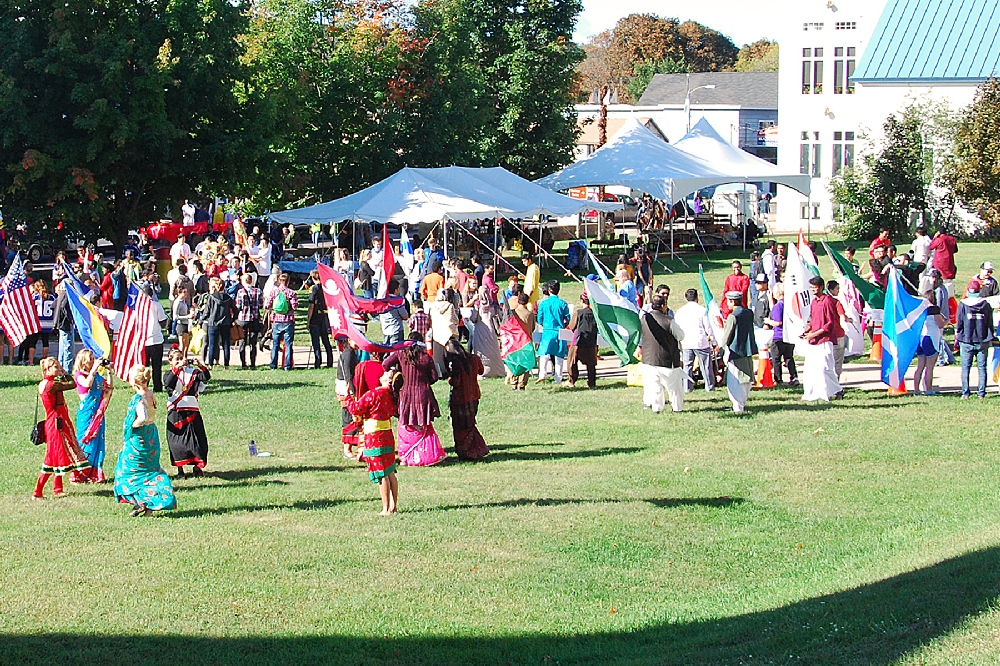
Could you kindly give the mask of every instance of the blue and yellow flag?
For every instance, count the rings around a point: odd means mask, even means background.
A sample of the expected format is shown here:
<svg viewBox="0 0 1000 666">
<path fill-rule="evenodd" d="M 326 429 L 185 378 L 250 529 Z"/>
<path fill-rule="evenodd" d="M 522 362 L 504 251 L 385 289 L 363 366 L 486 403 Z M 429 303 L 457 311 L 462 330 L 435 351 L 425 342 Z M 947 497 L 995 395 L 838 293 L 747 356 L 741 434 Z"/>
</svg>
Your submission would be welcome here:
<svg viewBox="0 0 1000 666">
<path fill-rule="evenodd" d="M 88 300 L 81 294 L 76 285 L 77 281 L 68 278 L 64 281 L 67 297 L 75 324 L 85 348 L 89 350 L 98 358 L 110 358 L 112 347 L 106 320 Z"/>
</svg>

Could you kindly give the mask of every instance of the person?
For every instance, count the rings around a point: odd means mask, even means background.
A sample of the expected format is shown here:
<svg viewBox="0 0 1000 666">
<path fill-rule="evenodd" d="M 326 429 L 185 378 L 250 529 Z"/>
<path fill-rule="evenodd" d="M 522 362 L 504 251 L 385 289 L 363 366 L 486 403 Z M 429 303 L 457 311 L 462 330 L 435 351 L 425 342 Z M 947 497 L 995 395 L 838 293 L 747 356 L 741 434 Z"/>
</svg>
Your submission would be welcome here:
<svg viewBox="0 0 1000 666">
<path fill-rule="evenodd" d="M 158 299 L 154 297 L 151 285 L 148 283 L 143 285 L 142 290 L 151 300 L 149 323 L 145 345 L 147 363 L 153 374 L 152 378 L 155 392 L 162 392 L 162 372 L 164 339 L 163 328 L 167 321 L 167 317 L 164 309 Z"/>
<path fill-rule="evenodd" d="M 854 267 L 856 271 L 859 269 L 859 264 L 855 257 L 856 253 L 856 248 L 851 245 L 847 245 L 844 249 L 844 256 L 848 263 Z"/>
<path fill-rule="evenodd" d="M 762 272 L 768 277 L 768 289 L 772 288 L 777 282 L 777 274 L 775 268 L 775 261 L 776 241 L 770 239 L 766 244 L 763 252 L 761 255 L 761 260 Z"/>
<path fill-rule="evenodd" d="M 353 263 L 350 259 L 346 248 L 341 247 L 337 247 L 335 251 L 335 259 L 333 265 L 333 269 L 341 275 L 349 284 L 353 284 L 353 276 L 354 270 Z"/>
<path fill-rule="evenodd" d="M 477 427 L 476 422 L 481 394 L 478 378 L 484 371 L 483 365 L 479 357 L 466 351 L 458 341 L 453 339 L 448 344 L 445 359 L 451 389 L 449 403 L 456 457 L 463 461 L 478 461 L 489 455 L 489 448 Z"/>
<path fill-rule="evenodd" d="M 370 480 L 378 485 L 382 502 L 381 516 L 389 515 L 397 512 L 398 492 L 398 482 L 396 476 L 398 461 L 395 439 L 392 434 L 391 419 L 397 412 L 397 395 L 404 380 L 401 374 L 387 371 L 382 374 L 379 386 L 369 391 L 359 398 L 348 395 L 343 398 L 342 404 L 352 414 L 363 418 L 363 429 L 364 433 L 359 458 L 366 462 Z"/>
<path fill-rule="evenodd" d="M 954 256 L 958 251 L 956 239 L 939 228 L 936 232 L 929 246 L 929 250 L 933 252 L 932 259 L 932 268 L 939 270 L 942 275 L 942 280 L 950 298 L 956 298 L 954 282 L 957 272 Z"/>
<path fill-rule="evenodd" d="M 875 258 L 875 249 L 878 247 L 883 247 L 887 250 L 891 243 L 889 228 L 881 228 L 877 237 L 870 243 L 869 250 L 869 254 L 870 258 Z"/>
<path fill-rule="evenodd" d="M 834 355 L 835 373 L 839 383 L 843 370 L 843 366 L 847 349 L 847 327 L 853 322 L 848 315 L 840 298 L 840 284 L 835 280 L 831 280 L 826 283 L 826 289 L 827 293 L 834 301 L 836 308 L 837 316 L 837 320 L 840 326 L 840 336 L 834 340 Z"/>
<path fill-rule="evenodd" d="M 415 341 L 412 345 L 404 349 L 390 354 L 382 362 L 382 368 L 387 371 L 398 369 L 402 372 L 403 383 L 398 400 L 398 439 L 400 461 L 407 466 L 429 466 L 441 462 L 446 456 L 433 425 L 433 419 L 440 416 L 439 406 L 431 386 L 440 376 L 435 364 L 426 352 L 426 348 Z M 442 356 L 442 368 L 446 367 Z"/>
<path fill-rule="evenodd" d="M 190 343 L 192 321 L 194 316 L 191 310 L 189 300 L 189 293 L 186 287 L 181 287 L 178 292 L 171 309 L 174 323 L 174 328 L 178 341 L 180 350 L 186 354 Z"/>
<path fill-rule="evenodd" d="M 666 313 L 666 300 L 658 294 L 652 297 L 650 310 L 642 313 L 640 317 L 642 358 L 642 371 L 644 390 L 644 404 L 648 404 L 656 414 L 662 413 L 665 405 L 667 394 L 673 412 L 682 412 L 684 402 L 684 371 L 681 359 L 680 344 L 684 337 L 684 332 L 674 319 Z"/>
<path fill-rule="evenodd" d="M 402 305 L 387 310 L 378 316 L 382 331 L 384 345 L 393 345 L 404 341 L 404 322 L 409 319 L 409 312 L 405 300 Z M 388 281 L 387 296 L 399 295 L 400 287 L 399 282 L 393 278 Z"/>
<path fill-rule="evenodd" d="M 280 342 L 284 340 L 285 349 L 283 366 L 285 371 L 291 371 L 293 358 L 292 347 L 294 338 L 295 318 L 294 313 L 298 306 L 298 300 L 295 292 L 288 287 L 289 277 L 287 273 L 283 273 L 278 276 L 277 285 L 266 297 L 264 303 L 264 308 L 270 310 L 270 317 L 272 329 L 271 339 L 272 345 L 271 352 L 270 369 L 276 370 L 278 366 L 278 356 L 280 352 Z"/>
<path fill-rule="evenodd" d="M 755 278 L 751 304 L 751 308 L 754 318 L 754 326 L 759 329 L 767 326 L 765 320 L 768 316 L 772 307 L 770 292 L 767 286 L 768 280 L 766 274 L 760 273 Z"/>
<path fill-rule="evenodd" d="M 253 275 L 245 272 L 241 279 L 242 285 L 237 294 L 235 301 L 237 310 L 237 323 L 243 330 L 243 337 L 240 341 L 239 350 L 242 370 L 256 370 L 257 346 L 260 334 L 263 329 L 261 317 L 261 310 L 263 306 L 263 299 L 261 290 L 255 286 L 255 279 Z M 249 367 L 247 356 L 247 349 L 249 349 Z"/>
<path fill-rule="evenodd" d="M 80 447 L 91 465 L 86 474 L 74 471 L 73 482 L 105 482 L 103 467 L 106 450 L 106 432 L 105 413 L 113 388 L 113 380 L 112 373 L 106 373 L 106 379 L 101 371 L 109 365 L 102 359 L 96 359 L 91 350 L 83 349 L 77 355 L 74 363 L 73 374 L 80 400 L 76 418 L 76 433 Z"/>
<path fill-rule="evenodd" d="M 430 319 L 431 350 L 434 362 L 437 368 L 438 375 L 447 377 L 444 363 L 444 352 L 446 344 L 453 338 L 457 338 L 459 334 L 459 315 L 453 301 L 455 295 L 452 289 L 448 288 L 438 291 L 437 300 L 425 306 Z"/>
<path fill-rule="evenodd" d="M 938 307 L 945 322 L 950 322 L 952 315 L 952 307 L 947 289 L 944 284 L 941 272 L 937 269 L 930 269 L 929 276 L 932 281 L 932 287 L 933 298 L 931 302 Z M 947 342 L 942 332 L 941 341 L 937 363 L 938 367 L 952 364 L 955 359 L 952 345 Z M 957 303 L 954 311 L 957 316 Z"/>
<path fill-rule="evenodd" d="M 314 370 L 322 367 L 322 352 L 325 348 L 327 358 L 326 367 L 333 368 L 333 349 L 330 337 L 331 329 L 326 302 L 318 269 L 311 269 L 310 274 L 311 287 L 308 300 L 307 321 L 314 358 L 313 363 Z"/>
<path fill-rule="evenodd" d="M 980 399 L 985 399 L 987 380 L 987 360 L 988 348 L 995 338 L 995 330 L 992 308 L 988 302 L 979 296 L 980 283 L 974 279 L 967 286 L 967 296 L 959 302 L 956 321 L 955 338 L 958 343 L 961 360 L 962 399 L 968 399 L 970 395 L 970 376 L 973 359 L 977 358 L 978 380 L 977 393 Z"/>
<path fill-rule="evenodd" d="M 993 276 L 994 266 L 991 261 L 986 261 L 981 264 L 980 270 L 976 277 L 980 285 L 979 293 L 979 297 L 985 299 L 1000 294 L 997 281 Z"/>
<path fill-rule="evenodd" d="M 57 296 L 55 306 L 53 326 L 59 335 L 58 358 L 59 365 L 63 367 L 69 367 L 73 364 L 75 341 L 75 326 L 66 291 L 67 287 L 65 282 L 58 282 L 55 288 Z M 13 353 L 10 359 L 13 363 Z"/>
<path fill-rule="evenodd" d="M 926 311 L 926 315 L 921 333 L 921 338 L 916 353 L 916 366 L 913 378 L 913 394 L 918 395 L 938 395 L 933 386 L 933 378 L 934 370 L 942 343 L 943 329 L 948 322 L 942 315 L 940 307 L 935 304 L 935 295 L 932 289 L 924 293 L 924 298 L 930 303 Z"/>
<path fill-rule="evenodd" d="M 50 478 L 54 475 L 53 492 L 56 497 L 65 496 L 62 475 L 73 472 L 79 472 L 89 476 L 90 463 L 78 444 L 72 423 L 70 420 L 63 393 L 75 387 L 75 383 L 55 358 L 46 357 L 39 363 L 43 378 L 38 387 L 39 398 L 44 410 L 44 431 L 46 450 L 41 471 L 34 490 L 33 499 L 42 499 L 44 488 Z"/>
<path fill-rule="evenodd" d="M 911 245 L 911 252 L 913 261 L 917 263 L 926 264 L 930 258 L 930 251 L 931 238 L 927 235 L 926 228 L 922 225 L 918 225 L 915 230 L 915 238 Z"/>
<path fill-rule="evenodd" d="M 539 370 L 536 385 L 544 382 L 547 375 L 547 369 L 550 362 L 553 367 L 554 380 L 557 385 L 562 383 L 563 379 L 562 365 L 568 351 L 566 342 L 559 338 L 560 330 L 569 325 L 570 315 L 568 304 L 558 296 L 560 289 L 560 283 L 554 280 L 549 282 L 547 286 L 549 295 L 538 303 L 537 310 L 537 321 L 543 328 L 538 349 L 539 361 Z"/>
<path fill-rule="evenodd" d="M 147 517 L 155 511 L 175 509 L 177 505 L 171 482 L 167 473 L 160 465 L 160 439 L 156 423 L 157 405 L 155 395 L 148 389 L 153 369 L 135 364 L 128 373 L 129 382 L 136 393 L 129 401 L 123 427 L 123 444 L 115 467 L 114 492 L 118 502 L 130 504 L 134 507 L 129 516 L 136 517 Z"/>
<path fill-rule="evenodd" d="M 178 261 L 186 263 L 191 259 L 192 255 L 191 247 L 186 241 L 186 236 L 183 234 L 179 234 L 176 241 L 170 248 L 170 257 L 172 265 L 178 265 Z"/>
<path fill-rule="evenodd" d="M 517 303 L 512 311 L 512 315 L 530 338 L 533 334 L 536 324 L 535 313 L 530 301 L 527 293 L 522 292 L 517 295 Z M 518 375 L 513 375 L 508 366 L 505 366 L 507 376 L 506 381 L 514 390 L 525 390 L 530 373 L 530 370 Z"/>
<path fill-rule="evenodd" d="M 372 296 L 378 294 L 381 275 L 383 269 L 385 249 L 382 246 L 382 240 L 381 236 L 373 235 L 371 242 L 372 247 L 368 252 L 367 262 L 371 270 L 371 286 Z M 391 248 L 388 249 L 391 253 Z"/>
<path fill-rule="evenodd" d="M 271 276 L 273 267 L 272 258 L 272 246 L 270 240 L 266 234 L 262 234 L 256 248 L 252 247 L 248 247 L 248 254 L 256 266 L 257 280 L 257 287 L 263 289 L 265 284 Z"/>
<path fill-rule="evenodd" d="M 572 341 L 569 346 L 567 361 L 568 378 L 565 385 L 571 388 L 575 387 L 575 383 L 579 378 L 579 369 L 578 364 L 582 363 L 586 369 L 588 389 L 596 389 L 596 367 L 598 358 L 597 349 L 598 329 L 588 296 L 585 292 L 580 298 L 580 306 L 575 309 L 566 328 L 573 333 Z"/>
<path fill-rule="evenodd" d="M 224 291 L 222 279 L 213 276 L 210 280 L 206 319 L 208 353 L 207 364 L 211 367 L 215 366 L 221 344 L 223 366 L 228 370 L 230 361 L 231 333 L 236 307 L 231 297 Z"/>
<path fill-rule="evenodd" d="M 374 285 L 373 281 L 375 274 L 371 264 L 371 250 L 365 249 L 360 252 L 358 269 L 354 284 L 354 289 L 360 290 L 364 298 L 370 299 L 374 297 Z"/>
<path fill-rule="evenodd" d="M 356 369 L 360 362 L 357 344 L 348 338 L 338 338 L 339 349 L 335 390 L 336 394 L 341 401 L 348 396 L 355 395 L 354 377 Z M 342 430 L 341 437 L 344 458 L 357 458 L 354 448 L 358 446 L 359 440 L 360 423 L 356 421 L 348 409 L 342 405 Z"/>
<path fill-rule="evenodd" d="M 534 261 L 530 253 L 526 252 L 522 252 L 521 256 L 522 262 L 525 268 L 524 291 L 529 296 L 529 303 L 533 306 L 541 298 L 540 270 L 538 266 Z"/>
<path fill-rule="evenodd" d="M 887 255 L 887 246 L 879 245 L 873 248 L 872 253 L 872 257 L 868 263 L 868 270 L 862 276 L 882 289 L 885 290 L 887 286 L 889 268 L 892 264 L 892 260 Z"/>
<path fill-rule="evenodd" d="M 738 260 L 734 260 L 731 264 L 732 273 L 726 277 L 723 290 L 726 293 L 735 291 L 742 294 L 741 303 L 749 303 L 748 299 L 750 283 L 750 277 L 742 272 L 742 263 Z M 730 310 L 729 300 L 725 299 L 721 306 L 721 313 L 724 320 L 728 317 Z"/>
<path fill-rule="evenodd" d="M 167 406 L 167 441 L 172 465 L 177 468 L 177 478 L 185 478 L 184 466 L 192 466 L 192 474 L 198 478 L 203 475 L 203 469 L 207 464 L 209 446 L 207 436 L 198 401 L 198 397 L 211 377 L 209 369 L 198 361 L 188 361 L 185 354 L 178 350 L 172 350 L 167 358 L 171 367 L 164 375 L 163 384 L 170 396 Z"/>
<path fill-rule="evenodd" d="M 437 299 L 439 291 L 443 289 L 445 285 L 445 281 L 442 272 L 442 262 L 438 261 L 436 257 L 432 256 L 428 265 L 428 270 L 421 280 L 420 294 L 422 299 L 425 304 L 434 303 Z"/>
<path fill-rule="evenodd" d="M 751 311 L 743 307 L 743 293 L 734 290 L 726 293 L 725 297 L 729 302 L 729 314 L 726 318 L 721 341 L 726 353 L 726 378 L 727 388 L 734 413 L 744 413 L 753 379 L 753 357 L 758 353 L 753 328 L 753 316 Z"/>
<path fill-rule="evenodd" d="M 40 328 L 39 332 L 29 335 L 22 344 L 18 354 L 20 363 L 35 365 L 36 346 L 41 342 L 43 358 L 49 356 L 50 337 L 54 327 L 56 297 L 49 292 L 47 283 L 43 280 L 38 280 L 32 284 L 32 299 L 38 317 Z"/>
<path fill-rule="evenodd" d="M 490 288 L 484 284 L 479 289 L 479 297 L 467 320 L 472 326 L 470 337 L 470 351 L 478 356 L 483 366 L 482 377 L 496 377 L 503 376 L 503 364 L 496 323 L 499 307 L 495 300 L 490 298 Z M 488 271 L 485 277 L 490 277 Z"/>
<path fill-rule="evenodd" d="M 808 344 L 805 353 L 805 364 L 803 373 L 804 401 L 824 400 L 828 402 L 833 397 L 842 395 L 842 389 L 837 377 L 835 366 L 834 344 L 843 334 L 839 321 L 835 300 L 825 292 L 825 284 L 822 278 L 813 276 L 809 281 L 810 289 L 813 299 L 810 309 L 810 317 L 802 337 Z"/>
<path fill-rule="evenodd" d="M 695 388 L 694 369 L 694 361 L 696 357 L 705 383 L 706 392 L 713 392 L 716 388 L 714 368 L 711 361 L 712 348 L 717 346 L 706 308 L 698 302 L 698 291 L 692 288 L 685 291 L 686 304 L 677 310 L 675 322 L 682 330 L 684 336 L 680 339 L 685 380 L 685 392 L 690 393 Z"/>
</svg>

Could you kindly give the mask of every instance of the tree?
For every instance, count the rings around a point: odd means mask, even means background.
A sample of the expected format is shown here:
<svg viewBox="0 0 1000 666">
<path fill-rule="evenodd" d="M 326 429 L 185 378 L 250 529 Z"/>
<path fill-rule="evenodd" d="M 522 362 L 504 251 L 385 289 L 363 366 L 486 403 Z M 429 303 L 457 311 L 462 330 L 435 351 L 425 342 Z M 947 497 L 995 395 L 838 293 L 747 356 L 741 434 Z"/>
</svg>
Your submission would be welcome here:
<svg viewBox="0 0 1000 666">
<path fill-rule="evenodd" d="M 635 67 L 635 72 L 628 84 L 627 88 L 629 96 L 632 100 L 638 101 L 655 75 L 660 73 L 664 74 L 679 73 L 688 71 L 684 64 L 675 62 L 671 60 L 661 60 L 663 61 L 641 63 Z"/>
<path fill-rule="evenodd" d="M 830 187 L 834 208 L 842 207 L 843 213 L 837 223 L 838 231 L 846 238 L 853 240 L 865 240 L 874 237 L 882 227 L 887 228 L 895 235 L 907 233 L 911 210 L 927 210 L 927 193 L 926 168 L 919 107 L 911 104 L 899 115 L 890 115 L 883 125 L 884 137 L 876 154 L 865 154 L 854 168 L 845 169 L 830 181 Z"/>
<path fill-rule="evenodd" d="M 245 131 L 254 121 L 253 95 L 236 93 L 245 80 L 237 37 L 245 26 L 244 4 L 227 0 L 155 0 L 139 3 L 116 0 L 28 0 L 0 5 L 0 19 L 6 30 L 0 46 L 0 185 L 5 213 L 19 220 L 50 226 L 60 225 L 93 241 L 102 236 L 121 246 L 128 230 L 161 216 L 175 201 L 204 192 L 222 192 L 246 182 L 257 150 L 259 134 Z"/>
<path fill-rule="evenodd" d="M 779 43 L 765 39 L 761 39 L 751 44 L 744 45 L 740 50 L 733 68 L 738 72 L 777 72 L 779 60 Z"/>
<path fill-rule="evenodd" d="M 678 26 L 678 31 L 682 37 L 683 51 L 684 55 L 683 60 L 689 72 L 710 72 L 725 71 L 731 69 L 736 61 L 739 50 L 730 38 L 714 30 L 694 21 L 687 21 Z"/>
<path fill-rule="evenodd" d="M 953 192 L 956 199 L 977 215 L 992 228 L 1000 227 L 1000 80 L 992 78 L 979 86 L 972 105 L 961 113 L 956 129 L 952 156 L 946 161 L 944 180 Z"/>
</svg>

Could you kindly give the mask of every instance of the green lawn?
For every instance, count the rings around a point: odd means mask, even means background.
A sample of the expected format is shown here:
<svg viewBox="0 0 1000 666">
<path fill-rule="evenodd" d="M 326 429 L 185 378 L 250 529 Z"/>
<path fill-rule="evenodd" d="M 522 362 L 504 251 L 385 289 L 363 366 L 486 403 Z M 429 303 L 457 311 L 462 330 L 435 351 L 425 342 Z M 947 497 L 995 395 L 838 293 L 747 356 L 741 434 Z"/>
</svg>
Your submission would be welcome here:
<svg viewBox="0 0 1000 666">
<path fill-rule="evenodd" d="M 68 499 L 29 500 L 43 452 L 28 443 L 37 369 L 0 367 L 0 508 L 0 663 L 157 664 L 1000 664 L 1000 451 L 995 402 L 857 393 L 830 405 L 804 405 L 795 390 L 753 393 L 745 417 L 731 415 L 724 392 L 691 394 L 682 414 L 653 415 L 641 409 L 641 389 L 602 379 L 596 392 L 531 385 L 525 393 L 513 393 L 499 380 L 484 381 L 480 428 L 494 451 L 486 462 L 400 470 L 400 515 L 380 518 L 378 495 L 361 466 L 342 458 L 332 372 L 218 372 L 202 402 L 212 445 L 208 477 L 177 482 L 178 510 L 146 519 L 130 519 L 106 486 L 71 487 Z M 108 473 L 116 460 L 127 388 L 121 387 L 110 412 Z M 998 247 L 962 245 L 962 275 Z M 712 286 L 721 285 L 729 256 L 713 256 Z M 668 279 L 677 294 L 698 277 L 687 271 Z M 245 447 L 251 437 L 274 458 L 250 458 Z M 446 449 L 451 449 L 450 426 L 444 418 L 437 425 Z M 438 385 L 438 398 L 446 412 L 447 386 Z"/>
</svg>

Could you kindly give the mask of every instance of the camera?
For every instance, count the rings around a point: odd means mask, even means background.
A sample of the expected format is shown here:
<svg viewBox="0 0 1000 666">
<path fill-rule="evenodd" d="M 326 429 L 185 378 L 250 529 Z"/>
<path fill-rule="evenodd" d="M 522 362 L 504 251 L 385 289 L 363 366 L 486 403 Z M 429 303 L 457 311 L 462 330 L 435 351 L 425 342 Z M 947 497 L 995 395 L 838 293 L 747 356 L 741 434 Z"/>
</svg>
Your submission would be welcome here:
<svg viewBox="0 0 1000 666">
<path fill-rule="evenodd" d="M 104 358 L 103 357 L 100 361 L 100 365 L 103 367 L 108 367 L 112 364 L 111 363 L 110 359 Z"/>
</svg>

